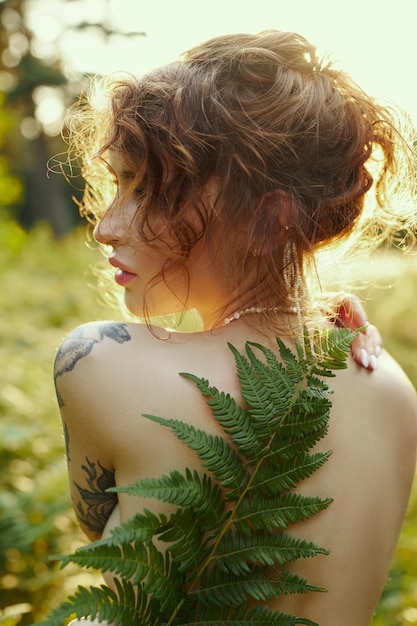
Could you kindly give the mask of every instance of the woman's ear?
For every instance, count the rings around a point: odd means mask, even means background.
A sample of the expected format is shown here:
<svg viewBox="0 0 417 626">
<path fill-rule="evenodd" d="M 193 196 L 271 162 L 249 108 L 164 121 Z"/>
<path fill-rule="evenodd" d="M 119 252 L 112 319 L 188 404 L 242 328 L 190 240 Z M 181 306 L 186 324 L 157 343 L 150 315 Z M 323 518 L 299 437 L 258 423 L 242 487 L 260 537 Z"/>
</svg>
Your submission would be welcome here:
<svg viewBox="0 0 417 626">
<path fill-rule="evenodd" d="M 261 203 L 260 210 L 271 219 L 272 223 L 275 222 L 277 227 L 287 230 L 294 226 L 296 217 L 296 211 L 295 204 L 287 192 L 278 189 L 267 193 L 264 196 Z"/>
<path fill-rule="evenodd" d="M 264 256 L 279 246 L 283 246 L 286 242 L 288 238 L 287 232 L 293 227 L 296 221 L 297 214 L 297 210 L 294 202 L 286 192 L 281 190 L 274 190 L 264 195 L 258 207 L 257 216 L 257 220 L 251 248 L 253 256 L 260 257 Z"/>
</svg>

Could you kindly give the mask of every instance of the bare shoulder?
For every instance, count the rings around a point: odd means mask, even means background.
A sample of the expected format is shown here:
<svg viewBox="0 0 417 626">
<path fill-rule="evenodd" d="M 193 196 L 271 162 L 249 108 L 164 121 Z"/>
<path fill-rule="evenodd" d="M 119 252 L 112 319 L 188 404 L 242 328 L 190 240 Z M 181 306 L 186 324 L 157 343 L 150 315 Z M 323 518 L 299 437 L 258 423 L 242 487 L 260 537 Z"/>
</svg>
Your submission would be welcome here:
<svg viewBox="0 0 417 626">
<path fill-rule="evenodd" d="M 69 399 L 85 412 L 89 405 L 91 416 L 97 409 L 102 416 L 107 407 L 115 409 L 115 403 L 119 402 L 118 410 L 128 403 L 132 404 L 134 398 L 139 399 L 148 391 L 151 385 L 155 389 L 156 379 L 166 381 L 166 371 L 172 377 L 174 372 L 180 371 L 178 364 L 178 355 L 182 350 L 171 342 L 162 340 L 150 332 L 146 325 L 116 321 L 99 321 L 85 324 L 76 328 L 65 337 L 57 351 L 54 366 L 54 376 L 57 398 L 60 407 L 68 406 Z"/>
<path fill-rule="evenodd" d="M 131 341 L 132 333 L 128 324 L 116 321 L 99 321 L 84 324 L 71 331 L 63 340 L 56 353 L 54 364 L 54 379 L 59 405 L 62 406 L 63 400 L 61 389 L 67 385 L 78 384 L 85 375 L 85 368 L 100 362 L 104 364 L 112 359 L 112 348 L 125 346 Z"/>
<path fill-rule="evenodd" d="M 110 339 L 120 344 L 129 341 L 131 337 L 127 325 L 121 322 L 109 321 L 103 322 L 91 322 L 80 326 L 76 328 L 67 335 L 61 344 L 57 352 L 54 366 L 55 376 L 59 376 L 73 369 L 79 360 L 90 354 L 94 347 L 101 343 L 106 338 Z"/>
<path fill-rule="evenodd" d="M 410 474 L 414 472 L 415 455 L 417 444 L 417 396 L 415 388 L 401 367 L 386 351 L 380 356 L 378 370 L 370 372 L 354 364 L 335 378 L 333 402 L 334 411 L 349 428 L 351 433 L 360 441 L 367 437 L 374 443 L 368 446 L 369 453 L 379 454 L 382 460 L 385 452 L 394 463 L 396 457 L 398 467 L 408 466 Z M 398 458 L 403 459 L 400 465 Z"/>
<path fill-rule="evenodd" d="M 417 442 L 417 396 L 415 388 L 401 367 L 388 353 L 384 352 L 380 359 L 379 367 L 374 378 L 370 376 L 370 384 L 375 387 L 373 394 L 376 407 L 373 421 L 374 431 L 378 434 L 375 438 L 376 446 L 380 440 L 383 450 L 385 446 L 386 456 L 392 455 L 392 472 L 393 478 L 397 477 L 397 488 L 400 496 L 404 489 L 404 506 L 408 499 L 408 495 L 415 473 Z"/>
<path fill-rule="evenodd" d="M 374 372 L 375 376 L 370 375 L 370 385 L 375 388 L 374 393 L 379 407 L 385 407 L 388 412 L 387 419 L 393 417 L 397 426 L 401 425 L 403 432 L 413 436 L 417 440 L 417 394 L 415 388 L 399 364 L 392 358 L 390 354 L 384 351 L 383 355 L 381 356 L 378 370 Z"/>
</svg>

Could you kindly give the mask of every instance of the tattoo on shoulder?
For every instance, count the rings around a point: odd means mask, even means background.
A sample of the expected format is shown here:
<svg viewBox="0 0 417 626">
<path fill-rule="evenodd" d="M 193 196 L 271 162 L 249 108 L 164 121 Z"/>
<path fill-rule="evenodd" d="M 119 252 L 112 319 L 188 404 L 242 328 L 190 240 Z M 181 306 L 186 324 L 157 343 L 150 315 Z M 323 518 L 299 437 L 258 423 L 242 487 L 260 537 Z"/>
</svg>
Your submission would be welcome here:
<svg viewBox="0 0 417 626">
<path fill-rule="evenodd" d="M 100 462 L 95 463 L 91 461 L 86 456 L 86 465 L 81 466 L 87 477 L 86 479 L 88 487 L 84 488 L 76 483 L 74 483 L 80 495 L 81 499 L 76 505 L 77 516 L 81 523 L 93 533 L 101 536 L 107 521 L 118 501 L 116 493 L 107 493 L 106 490 L 111 487 L 115 486 L 115 477 L 114 472 L 102 466 Z"/>
<path fill-rule="evenodd" d="M 120 344 L 130 341 L 131 337 L 125 324 L 117 322 L 108 322 L 97 325 L 97 337 L 85 336 L 85 328 L 82 327 L 72 332 L 70 336 L 62 343 L 56 355 L 54 369 L 54 375 L 55 387 L 59 406 L 63 406 L 64 402 L 57 388 L 57 380 L 59 376 L 74 369 L 77 362 L 86 356 L 93 350 L 94 346 L 98 344 L 106 337 L 111 339 Z"/>
</svg>

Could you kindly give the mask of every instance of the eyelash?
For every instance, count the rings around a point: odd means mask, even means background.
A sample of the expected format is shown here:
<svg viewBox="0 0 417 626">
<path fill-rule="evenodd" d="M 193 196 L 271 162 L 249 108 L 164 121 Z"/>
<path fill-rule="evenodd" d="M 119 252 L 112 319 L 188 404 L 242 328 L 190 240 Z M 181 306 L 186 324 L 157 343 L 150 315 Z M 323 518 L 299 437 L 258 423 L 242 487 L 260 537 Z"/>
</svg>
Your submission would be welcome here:
<svg viewBox="0 0 417 626">
<path fill-rule="evenodd" d="M 137 195 L 141 195 L 145 193 L 145 188 L 142 186 L 138 186 L 134 191 L 135 194 Z M 113 177 L 110 182 L 115 185 L 118 186 L 120 185 L 119 180 L 115 177 Z M 130 180 L 130 178 L 125 177 L 125 180 Z"/>
</svg>

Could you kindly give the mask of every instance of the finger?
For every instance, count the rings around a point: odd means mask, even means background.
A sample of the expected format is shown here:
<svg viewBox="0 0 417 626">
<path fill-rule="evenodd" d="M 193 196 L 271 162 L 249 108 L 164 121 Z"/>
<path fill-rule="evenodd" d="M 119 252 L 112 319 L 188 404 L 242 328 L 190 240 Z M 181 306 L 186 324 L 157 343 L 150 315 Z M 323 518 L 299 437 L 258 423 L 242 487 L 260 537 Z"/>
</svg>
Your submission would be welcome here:
<svg viewBox="0 0 417 626">
<path fill-rule="evenodd" d="M 358 334 L 351 346 L 351 352 L 355 361 L 363 367 L 372 371 L 376 370 L 378 367 L 378 358 L 382 351 L 383 344 L 381 336 L 376 326 L 368 324 L 365 331 Z"/>
</svg>

